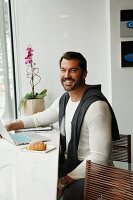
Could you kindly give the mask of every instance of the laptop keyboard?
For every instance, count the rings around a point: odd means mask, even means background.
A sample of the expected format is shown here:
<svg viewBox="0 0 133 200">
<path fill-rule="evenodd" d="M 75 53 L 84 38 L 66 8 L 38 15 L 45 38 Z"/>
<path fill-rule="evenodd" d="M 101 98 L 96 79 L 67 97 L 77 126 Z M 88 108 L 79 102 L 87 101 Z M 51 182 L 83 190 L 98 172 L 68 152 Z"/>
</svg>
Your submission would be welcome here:
<svg viewBox="0 0 133 200">
<path fill-rule="evenodd" d="M 18 134 L 11 134 L 12 139 L 17 143 L 24 144 L 29 143 L 32 139 L 28 136 L 24 135 L 20 133 Z"/>
<path fill-rule="evenodd" d="M 20 132 L 15 134 L 11 134 L 10 133 L 11 137 L 17 145 L 22 144 L 27 144 L 31 142 L 32 140 L 36 140 L 47 141 L 50 140 L 44 136 L 42 136 L 36 133 L 35 134 L 32 132 L 20 133 Z"/>
<path fill-rule="evenodd" d="M 32 139 L 39 140 L 39 139 L 42 140 L 46 140 L 48 139 L 44 137 L 46 136 L 39 135 L 38 133 L 29 132 L 27 132 L 24 134 Z"/>
</svg>

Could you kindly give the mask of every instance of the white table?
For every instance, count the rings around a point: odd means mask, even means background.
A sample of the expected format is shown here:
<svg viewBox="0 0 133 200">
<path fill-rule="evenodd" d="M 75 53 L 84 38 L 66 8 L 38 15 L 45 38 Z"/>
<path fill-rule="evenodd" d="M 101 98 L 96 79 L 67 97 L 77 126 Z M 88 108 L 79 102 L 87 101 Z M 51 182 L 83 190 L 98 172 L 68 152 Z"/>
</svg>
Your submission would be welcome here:
<svg viewBox="0 0 133 200">
<path fill-rule="evenodd" d="M 59 132 L 55 130 L 43 132 L 47 137 L 51 139 L 47 144 L 52 144 L 57 145 L 57 149 L 54 150 L 48 153 L 40 152 L 28 152 L 21 150 L 22 146 L 16 146 L 12 144 L 1 138 L 0 141 L 0 200 L 52 200 L 56 200 L 57 185 L 58 171 L 58 162 Z"/>
</svg>

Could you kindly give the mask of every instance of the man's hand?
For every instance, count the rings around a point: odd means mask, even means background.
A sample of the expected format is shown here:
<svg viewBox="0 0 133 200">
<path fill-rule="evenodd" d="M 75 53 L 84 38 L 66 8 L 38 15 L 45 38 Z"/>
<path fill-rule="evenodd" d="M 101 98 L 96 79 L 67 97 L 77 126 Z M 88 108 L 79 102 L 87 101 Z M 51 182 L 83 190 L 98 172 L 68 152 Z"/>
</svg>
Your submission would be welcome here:
<svg viewBox="0 0 133 200">
<path fill-rule="evenodd" d="M 16 130 L 24 128 L 24 125 L 22 121 L 20 120 L 18 121 L 16 121 L 5 125 L 5 126 L 8 132 L 9 131 Z"/>
<path fill-rule="evenodd" d="M 58 179 L 57 194 L 57 199 L 59 200 L 63 194 L 65 188 L 69 185 L 73 183 L 75 181 L 73 179 L 66 175 L 67 176 L 61 177 L 63 178 Z"/>
</svg>

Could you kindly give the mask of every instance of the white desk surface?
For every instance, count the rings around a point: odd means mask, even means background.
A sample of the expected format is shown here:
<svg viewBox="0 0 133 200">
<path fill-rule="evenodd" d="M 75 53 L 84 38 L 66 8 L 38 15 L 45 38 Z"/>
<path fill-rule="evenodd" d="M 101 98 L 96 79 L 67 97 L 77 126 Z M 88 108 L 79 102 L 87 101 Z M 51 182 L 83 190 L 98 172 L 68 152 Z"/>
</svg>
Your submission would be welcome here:
<svg viewBox="0 0 133 200">
<path fill-rule="evenodd" d="M 57 149 L 54 150 L 48 153 L 42 152 L 38 152 L 28 151 L 28 152 L 21 150 L 22 146 L 16 146 L 12 144 L 1 138 L 0 141 L 0 200 L 56 200 L 57 185 L 58 171 L 58 160 L 59 138 L 59 132 L 55 130 L 42 132 L 51 140 L 45 143 L 49 144 L 47 145 L 52 144 L 57 145 Z"/>
</svg>

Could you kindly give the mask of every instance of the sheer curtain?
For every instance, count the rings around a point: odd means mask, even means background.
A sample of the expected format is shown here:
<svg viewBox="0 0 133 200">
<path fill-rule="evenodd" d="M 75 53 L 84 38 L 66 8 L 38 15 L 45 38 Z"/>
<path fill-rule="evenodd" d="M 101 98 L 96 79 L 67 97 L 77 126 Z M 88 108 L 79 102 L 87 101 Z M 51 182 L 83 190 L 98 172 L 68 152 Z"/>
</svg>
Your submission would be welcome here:
<svg viewBox="0 0 133 200">
<path fill-rule="evenodd" d="M 16 118 L 16 105 L 15 86 L 15 79 L 14 75 L 15 73 L 14 71 L 15 69 L 13 65 L 13 56 L 12 39 L 11 37 L 12 33 L 10 9 L 10 4 L 9 0 L 0 0 L 0 118 L 9 121 L 7 120 L 12 120 Z"/>
</svg>

